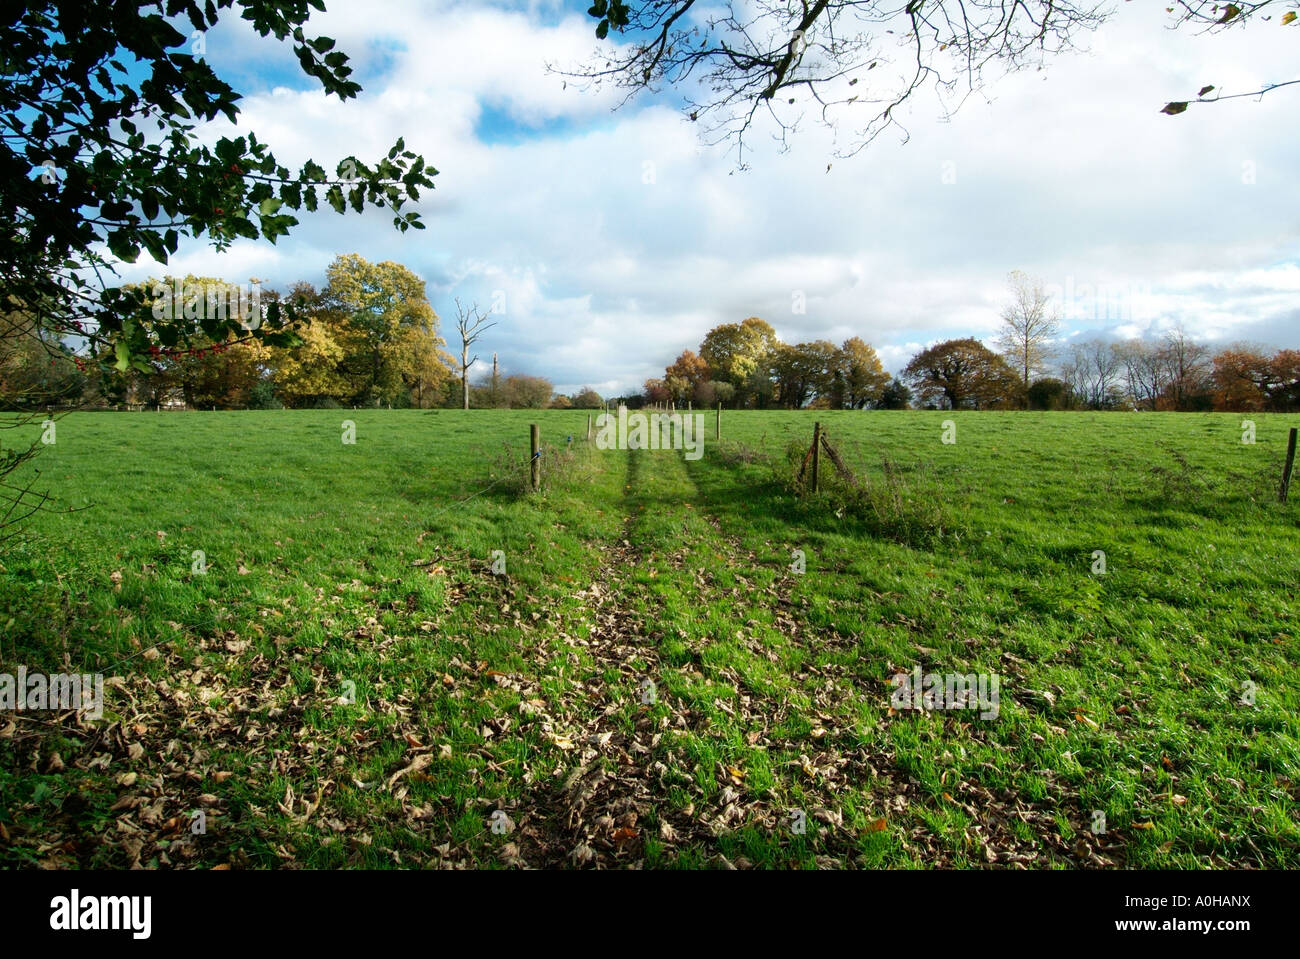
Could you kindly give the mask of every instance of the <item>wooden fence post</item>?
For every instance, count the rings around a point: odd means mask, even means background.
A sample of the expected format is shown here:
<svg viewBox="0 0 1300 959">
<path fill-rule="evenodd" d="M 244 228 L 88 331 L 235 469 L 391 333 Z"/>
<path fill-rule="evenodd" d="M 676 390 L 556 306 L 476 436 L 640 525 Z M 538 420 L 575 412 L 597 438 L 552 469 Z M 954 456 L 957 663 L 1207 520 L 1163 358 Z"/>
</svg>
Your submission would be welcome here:
<svg viewBox="0 0 1300 959">
<path fill-rule="evenodd" d="M 592 430 L 593 424 L 592 415 L 589 413 L 588 418 L 586 438 L 587 442 L 590 442 L 592 438 Z"/>
<path fill-rule="evenodd" d="M 715 442 L 720 442 L 721 438 L 721 420 L 722 404 L 720 401 L 717 406 L 716 415 L 715 438 Z"/>
<path fill-rule="evenodd" d="M 530 424 L 531 466 L 531 489 L 536 492 L 540 487 L 540 461 L 539 428 L 537 424 Z"/>
<path fill-rule="evenodd" d="M 819 470 L 820 450 L 822 435 L 822 428 L 820 422 L 815 422 L 813 445 L 812 452 L 811 475 L 811 480 L 812 492 L 817 493 L 819 486 Z"/>
<path fill-rule="evenodd" d="M 1297 445 L 1297 428 L 1290 428 L 1288 446 L 1280 489 L 1279 494 L 1279 501 L 1284 504 L 1287 502 Z"/>
</svg>

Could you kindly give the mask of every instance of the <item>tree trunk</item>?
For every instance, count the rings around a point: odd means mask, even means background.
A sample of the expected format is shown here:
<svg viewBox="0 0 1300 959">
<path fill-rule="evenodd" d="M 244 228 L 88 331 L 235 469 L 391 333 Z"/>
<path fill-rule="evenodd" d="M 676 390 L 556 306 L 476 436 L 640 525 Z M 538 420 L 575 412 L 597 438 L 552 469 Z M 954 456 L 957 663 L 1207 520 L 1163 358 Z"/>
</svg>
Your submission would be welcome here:
<svg viewBox="0 0 1300 959">
<path fill-rule="evenodd" d="M 469 365 L 468 356 L 468 344 L 464 344 L 462 351 L 462 382 L 463 410 L 469 410 L 469 394 L 467 374 Z"/>
</svg>

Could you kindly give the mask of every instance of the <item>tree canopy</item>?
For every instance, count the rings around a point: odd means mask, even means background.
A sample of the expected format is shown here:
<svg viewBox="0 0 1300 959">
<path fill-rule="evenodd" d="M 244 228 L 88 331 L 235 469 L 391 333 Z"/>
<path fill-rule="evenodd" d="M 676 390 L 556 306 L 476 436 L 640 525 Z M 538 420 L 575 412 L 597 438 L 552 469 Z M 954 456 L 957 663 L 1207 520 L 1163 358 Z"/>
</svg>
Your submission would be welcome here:
<svg viewBox="0 0 1300 959">
<path fill-rule="evenodd" d="M 722 323 L 707 332 L 697 354 L 687 348 L 666 368 L 664 377 L 645 380 L 642 399 L 652 404 L 671 403 L 685 406 L 689 400 L 699 406 L 711 406 L 717 402 L 762 408 L 772 402 L 787 408 L 801 408 L 811 401 L 830 408 L 862 409 L 879 401 L 889 379 L 874 348 L 858 337 L 851 337 L 838 347 L 826 339 L 790 345 L 782 342 L 770 324 L 754 316 L 740 323 Z"/>
<path fill-rule="evenodd" d="M 29 317 L 33 326 L 86 339 L 119 370 L 146 368 L 150 346 L 174 350 L 200 335 L 218 343 L 233 335 L 276 343 L 291 342 L 290 311 L 273 302 L 254 330 L 229 317 L 150 316 L 147 292 L 111 284 L 115 261 L 133 262 L 145 252 L 164 265 L 184 238 L 205 239 L 221 250 L 240 238 L 276 241 L 298 223 L 294 211 L 315 211 L 322 202 L 340 213 L 384 206 L 399 230 L 422 227 L 418 214 L 402 210 L 437 174 L 399 139 L 385 155 L 368 163 L 352 155 L 339 161 L 332 175 L 311 159 L 291 172 L 253 132 L 202 143 L 199 126 L 221 117 L 237 123 L 239 95 L 215 74 L 204 55 L 204 32 L 234 11 L 263 37 L 291 43 L 301 68 L 329 94 L 348 100 L 360 91 L 345 56 L 328 36 L 310 37 L 303 29 L 312 9 L 324 10 L 322 0 L 171 0 L 133 4 L 38 0 L 11 9 L 0 20 L 4 80 L 0 93 L 0 311 Z"/>
<path fill-rule="evenodd" d="M 1018 401 L 1023 388 L 1014 370 L 1000 357 L 974 338 L 946 340 L 917 354 L 904 370 L 922 401 L 935 402 L 952 409 L 970 408 L 979 409 L 1009 405 Z"/>
<path fill-rule="evenodd" d="M 445 371 L 452 358 L 441 351 L 445 343 L 438 333 L 438 318 L 426 297 L 424 282 L 403 265 L 389 261 L 373 264 L 354 253 L 337 257 L 327 270 L 328 284 L 322 295 L 325 316 L 334 313 L 338 339 L 343 352 L 339 368 L 350 384 L 349 394 L 357 405 L 390 404 L 420 376 L 433 377 L 440 354 L 446 358 Z"/>
</svg>

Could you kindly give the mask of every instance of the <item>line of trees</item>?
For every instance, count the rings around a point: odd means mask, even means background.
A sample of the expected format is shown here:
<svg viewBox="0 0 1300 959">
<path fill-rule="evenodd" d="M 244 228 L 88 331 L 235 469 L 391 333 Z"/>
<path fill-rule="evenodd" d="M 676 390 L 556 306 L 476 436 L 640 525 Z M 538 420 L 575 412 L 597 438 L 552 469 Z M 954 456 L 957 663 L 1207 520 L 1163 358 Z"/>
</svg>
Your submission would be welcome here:
<svg viewBox="0 0 1300 959">
<path fill-rule="evenodd" d="M 394 262 L 371 263 L 354 253 L 337 257 L 327 270 L 327 284 L 319 290 L 307 283 L 294 284 L 286 293 L 237 286 L 208 276 L 165 277 L 129 287 L 149 304 L 160 344 L 128 363 L 115 364 L 111 352 L 70 344 L 65 334 L 21 313 L 0 315 L 0 407 L 19 410 L 63 406 L 220 409 L 372 407 L 599 408 L 604 400 L 588 387 L 571 396 L 556 395 L 551 382 L 538 376 L 493 374 L 472 387 L 460 377 L 468 370 L 449 353 L 422 281 L 407 268 Z M 275 346 L 252 334 L 267 308 L 291 299 L 301 319 L 290 343 Z M 209 322 L 217 312 L 241 325 L 219 340 L 202 333 L 181 340 L 164 333 L 175 321 Z M 470 346 L 462 342 L 462 359 Z"/>
<path fill-rule="evenodd" d="M 1254 344 L 1233 344 L 1214 353 L 1176 329 L 1157 341 L 1132 340 L 1116 342 L 1094 339 L 1067 346 L 1058 379 L 1048 381 L 1059 408 L 1108 409 L 1262 411 L 1291 412 L 1300 410 L 1300 350 L 1274 350 Z M 1046 391 L 1040 391 L 1040 400 L 1047 399 Z"/>
<path fill-rule="evenodd" d="M 909 395 L 904 385 L 889 378 L 874 348 L 856 336 L 838 345 L 826 340 L 790 344 L 782 343 L 769 323 L 753 316 L 740 323 L 722 324 L 707 332 L 698 353 L 687 348 L 665 370 L 664 377 L 647 380 L 637 401 L 652 404 L 711 406 L 718 403 L 735 408 L 799 408 L 809 405 L 818 408 L 857 409 L 906 405 Z"/>
<path fill-rule="evenodd" d="M 518 374 L 503 376 L 488 374 L 469 387 L 469 408 L 496 409 L 601 409 L 605 402 L 601 395 L 589 387 L 585 387 L 573 394 L 560 394 L 555 392 L 551 381 L 542 377 Z"/>
<path fill-rule="evenodd" d="M 837 346 L 825 340 L 785 345 L 769 324 L 756 317 L 715 327 L 704 338 L 697 353 L 686 349 L 666 369 L 663 377 L 646 380 L 641 395 L 626 399 L 633 403 L 711 406 L 718 403 L 735 408 L 900 409 L 912 406 L 943 409 L 1022 409 L 1289 412 L 1300 410 L 1300 351 L 1240 343 L 1213 351 L 1177 327 L 1157 339 L 1108 340 L 1099 337 L 1060 345 L 1061 320 L 1042 284 L 1018 271 L 1010 275 L 1011 296 L 1001 313 L 1001 327 L 993 348 L 972 337 L 945 340 L 917 352 L 895 378 L 886 373 L 874 348 L 856 336 Z"/>
<path fill-rule="evenodd" d="M 144 364 L 115 375 L 98 374 L 96 387 L 108 404 L 155 408 L 171 406 L 214 408 L 426 407 L 444 404 L 452 384 L 451 359 L 439 330 L 439 319 L 425 295 L 424 283 L 406 267 L 390 261 L 371 263 L 355 253 L 338 256 L 326 270 L 326 285 L 319 290 L 309 283 L 295 283 L 284 296 L 295 303 L 304 321 L 295 328 L 296 343 L 276 347 L 233 334 L 221 342 L 192 338 L 178 348 L 153 350 Z M 164 292 L 161 305 L 157 293 L 178 287 L 188 308 L 210 309 L 213 290 L 219 305 L 223 291 L 231 304 L 240 291 L 219 279 L 187 276 L 177 284 L 172 278 L 141 284 L 156 308 L 179 309 L 181 305 Z M 277 302 L 283 298 L 275 291 L 259 291 L 259 300 Z M 256 326 L 257 317 L 244 317 L 246 325 Z"/>
<path fill-rule="evenodd" d="M 295 327 L 293 343 L 282 345 L 230 331 L 220 342 L 200 334 L 172 344 L 162 333 L 170 320 L 205 321 L 205 310 L 243 308 L 250 294 L 222 280 L 191 276 L 141 284 L 134 288 L 152 304 L 163 344 L 123 365 L 104 349 L 95 356 L 25 314 L 0 315 L 0 403 L 10 409 L 36 409 L 59 404 L 218 408 L 339 407 L 600 408 L 606 401 L 588 386 L 572 395 L 557 395 L 550 381 L 534 376 L 493 372 L 469 383 L 470 346 L 493 325 L 476 307 L 458 308 L 459 358 L 450 355 L 420 278 L 398 263 L 371 263 L 351 253 L 334 259 L 322 290 L 301 282 L 285 293 L 305 322 Z M 1177 328 L 1156 339 L 1111 340 L 1095 338 L 1058 345 L 1061 322 L 1041 284 L 1015 272 L 994 350 L 974 337 L 947 340 L 922 349 L 893 378 L 884 369 L 876 349 L 858 337 L 786 344 L 757 316 L 711 328 L 696 351 L 684 350 L 658 378 L 647 379 L 639 396 L 618 398 L 629 403 L 704 407 L 856 409 L 1116 409 L 1284 412 L 1300 410 L 1300 351 L 1237 343 L 1214 351 Z M 281 293 L 261 291 L 262 309 L 281 300 Z"/>
<path fill-rule="evenodd" d="M 754 317 L 744 323 L 719 326 L 704 341 L 718 366 L 687 349 L 659 378 L 647 380 L 640 400 L 647 403 L 707 406 L 717 403 L 739 408 L 898 409 L 912 407 L 949 409 L 1111 410 L 1300 412 L 1300 350 L 1274 350 L 1254 344 L 1233 344 L 1215 352 L 1176 328 L 1158 339 L 1114 341 L 1094 338 L 1050 350 L 1042 343 L 1004 336 L 999 342 L 1010 346 L 999 353 L 975 338 L 948 339 L 916 353 L 895 379 L 885 373 L 874 349 L 855 336 L 838 347 L 824 340 L 788 346 L 775 339 L 739 338 L 735 330 L 746 325 L 759 333 L 771 327 Z"/>
</svg>

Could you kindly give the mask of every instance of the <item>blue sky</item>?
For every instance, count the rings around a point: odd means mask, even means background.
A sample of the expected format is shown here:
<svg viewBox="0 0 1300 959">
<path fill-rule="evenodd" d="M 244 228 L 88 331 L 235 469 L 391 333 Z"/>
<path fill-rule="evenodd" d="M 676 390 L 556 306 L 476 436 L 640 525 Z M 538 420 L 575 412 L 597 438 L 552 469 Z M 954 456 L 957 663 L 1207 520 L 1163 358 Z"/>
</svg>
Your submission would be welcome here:
<svg viewBox="0 0 1300 959">
<path fill-rule="evenodd" d="M 788 341 L 863 336 L 895 371 L 919 348 L 947 336 L 993 336 L 1009 270 L 1023 269 L 1052 287 L 1066 316 L 1067 336 L 1158 336 L 1176 323 L 1211 344 L 1245 340 L 1300 348 L 1300 191 L 1294 89 L 1161 117 L 1159 107 L 1211 82 L 1228 91 L 1288 78 L 1300 32 L 1276 26 L 1213 39 L 1168 31 L 1161 7 L 1126 3 L 1085 54 L 1055 61 L 1046 71 L 1008 76 L 945 123 L 938 100 L 922 95 L 904 113 L 909 142 L 889 134 L 853 158 L 835 158 L 831 132 L 806 125 L 785 153 L 761 135 L 744 173 L 725 149 L 707 146 L 672 98 L 645 98 L 619 109 L 617 91 L 583 91 L 546 70 L 546 63 L 578 64 L 598 47 L 583 3 L 335 2 L 311 20 L 309 33 L 333 36 L 349 55 L 364 92 L 346 104 L 326 97 L 299 71 L 289 48 L 257 37 L 240 21 L 224 22 L 203 38 L 204 56 L 243 96 L 240 132 L 256 131 L 289 166 L 311 157 L 331 169 L 343 156 L 379 157 L 399 135 L 441 173 L 420 206 L 428 229 L 399 235 L 385 215 L 306 214 L 294 234 L 275 245 L 242 242 L 221 255 L 198 243 L 182 247 L 166 270 L 283 286 L 299 279 L 321 284 L 329 261 L 342 252 L 403 263 L 422 277 L 447 332 L 455 298 L 505 306 L 478 353 L 497 352 L 506 371 L 547 376 L 564 392 L 589 384 L 607 395 L 635 388 L 717 324 L 761 315 Z M 154 263 L 122 267 L 126 280 L 164 272 Z M 212 138 L 231 131 L 220 122 L 202 134 Z"/>
</svg>

